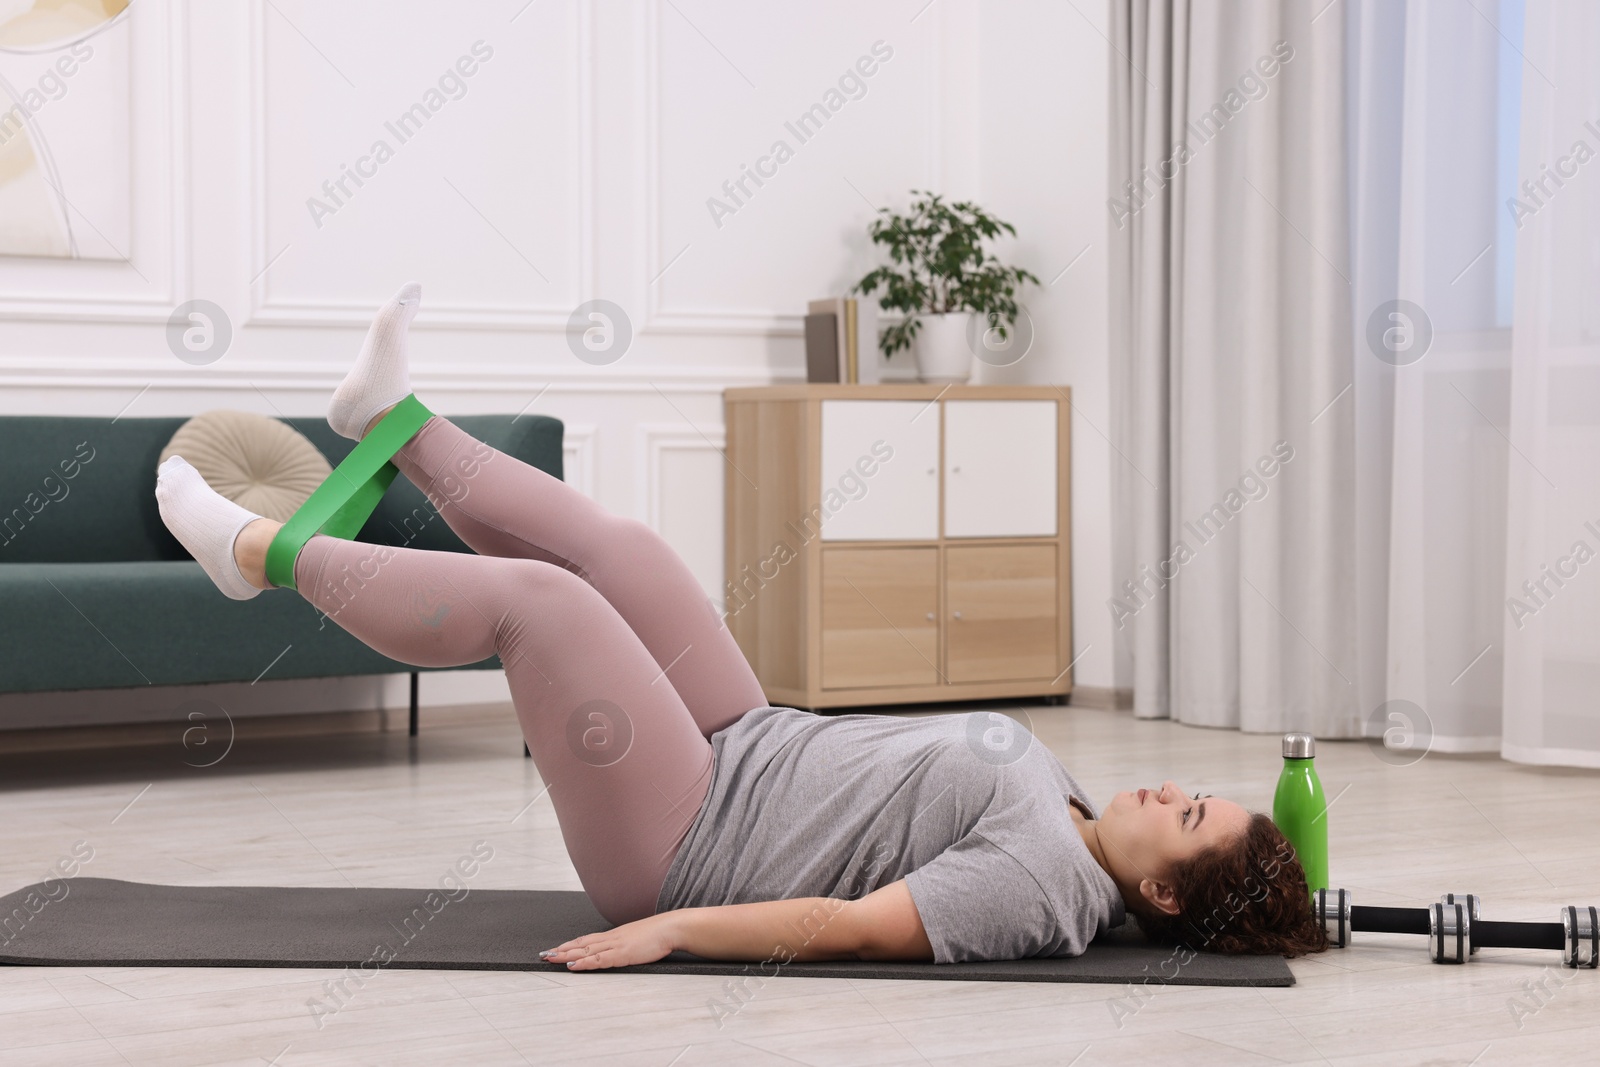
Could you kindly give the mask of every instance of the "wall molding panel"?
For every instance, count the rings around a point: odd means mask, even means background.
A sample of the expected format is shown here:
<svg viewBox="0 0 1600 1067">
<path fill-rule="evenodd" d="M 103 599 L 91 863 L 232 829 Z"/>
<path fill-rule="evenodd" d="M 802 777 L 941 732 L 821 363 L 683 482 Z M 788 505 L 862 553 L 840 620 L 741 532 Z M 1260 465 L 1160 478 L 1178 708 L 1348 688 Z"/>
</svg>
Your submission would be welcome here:
<svg viewBox="0 0 1600 1067">
<path fill-rule="evenodd" d="M 130 43 L 130 191 L 131 242 L 128 261 L 0 256 L 0 321 L 49 323 L 164 324 L 174 307 L 186 297 L 190 278 L 191 223 L 189 205 L 190 134 L 188 116 L 189 85 L 189 6 L 187 0 L 168 0 L 163 4 L 135 3 L 124 16 Z M 68 212 L 80 225 L 95 226 L 68 198 Z"/>
<path fill-rule="evenodd" d="M 419 329 L 511 330 L 546 332 L 564 332 L 572 310 L 598 288 L 595 244 L 597 227 L 594 192 L 595 89 L 593 13 L 591 0 L 567 0 L 572 25 L 566 51 L 574 57 L 570 87 L 578 108 L 565 149 L 568 182 L 578 205 L 570 228 L 573 241 L 570 258 L 575 288 L 560 302 L 500 305 L 428 301 L 413 327 Z M 252 271 L 245 303 L 249 310 L 243 324 L 293 327 L 368 326 L 374 310 L 369 304 L 345 300 L 318 300 L 273 296 L 268 282 L 272 266 L 289 248 L 272 248 L 268 235 L 266 135 L 268 116 L 267 0 L 250 0 L 249 202 L 252 263 L 262 266 Z"/>
<path fill-rule="evenodd" d="M 592 499 L 598 499 L 596 487 L 596 459 L 600 429 L 597 424 L 563 420 L 563 479 Z"/>
<path fill-rule="evenodd" d="M 42 387 L 72 389 L 125 386 L 246 393 L 256 387 L 330 394 L 343 378 L 348 366 L 256 360 L 225 361 L 203 370 L 172 360 L 141 360 L 92 357 L 19 356 L 0 353 L 0 388 Z M 597 375 L 591 370 L 545 365 L 521 373 L 490 365 L 462 366 L 437 374 L 425 366 L 415 368 L 411 377 L 418 390 L 497 394 L 536 393 L 541 387 L 556 393 L 596 394 L 673 392 L 716 393 L 733 386 L 804 382 L 804 374 L 774 374 L 757 367 L 683 364 L 654 366 L 634 373 Z"/>
<path fill-rule="evenodd" d="M 658 532 L 662 531 L 662 514 L 663 504 L 661 467 L 664 454 L 670 451 L 686 451 L 705 452 L 716 456 L 720 464 L 725 463 L 725 438 L 723 425 L 695 425 L 678 422 L 674 423 L 644 423 L 635 425 L 636 508 L 635 515 Z M 722 521 L 720 507 L 714 517 L 718 530 Z"/>
<path fill-rule="evenodd" d="M 638 328 L 641 334 L 804 338 L 804 313 L 771 308 L 675 308 L 664 305 L 660 282 L 681 260 L 694 254 L 694 241 L 683 247 L 667 247 L 663 239 L 661 126 L 663 42 L 661 28 L 665 0 L 649 0 L 645 7 L 643 76 L 638 79 L 635 105 L 642 118 L 638 150 L 644 165 L 639 168 L 635 200 L 644 222 L 645 256 L 637 265 L 636 290 L 643 295 L 645 314 Z M 924 31 L 931 40 L 926 57 L 926 106 L 909 117 L 926 125 L 926 147 L 921 186 L 938 188 L 947 101 L 941 87 L 943 21 L 935 10 L 929 20 L 932 28 Z M 797 305 L 822 293 L 809 293 L 796 298 Z"/>
</svg>

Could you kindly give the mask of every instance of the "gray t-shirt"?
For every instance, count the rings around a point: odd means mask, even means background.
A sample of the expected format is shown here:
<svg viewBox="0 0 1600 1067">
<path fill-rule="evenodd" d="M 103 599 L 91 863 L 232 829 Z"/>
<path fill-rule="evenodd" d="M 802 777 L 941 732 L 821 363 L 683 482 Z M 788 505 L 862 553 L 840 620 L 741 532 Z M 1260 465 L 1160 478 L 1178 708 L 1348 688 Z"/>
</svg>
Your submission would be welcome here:
<svg viewBox="0 0 1600 1067">
<path fill-rule="evenodd" d="M 904 877 L 938 962 L 1078 955 L 1097 934 L 1124 922 L 1121 891 L 1090 853 L 1071 817 L 1069 797 L 1091 818 L 1098 817 L 1087 796 L 1051 752 L 1011 718 L 988 712 L 906 718 L 867 714 L 828 716 L 770 705 L 753 710 L 711 738 L 716 763 L 710 790 L 665 879 L 656 910 L 820 896 L 855 899 Z"/>
</svg>

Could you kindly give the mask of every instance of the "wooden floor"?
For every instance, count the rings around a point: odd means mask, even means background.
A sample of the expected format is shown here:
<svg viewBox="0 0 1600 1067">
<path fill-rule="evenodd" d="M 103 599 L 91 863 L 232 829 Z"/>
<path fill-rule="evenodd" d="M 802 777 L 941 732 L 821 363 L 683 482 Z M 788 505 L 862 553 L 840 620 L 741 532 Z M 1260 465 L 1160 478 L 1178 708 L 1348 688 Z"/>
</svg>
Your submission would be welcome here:
<svg viewBox="0 0 1600 1067">
<path fill-rule="evenodd" d="M 0 968 L 0 1064 L 261 1064 L 608 1063 L 654 1067 L 709 1065 L 1079 1064 L 1453 1064 L 1592 1063 L 1600 1028 L 1600 971 L 1564 971 L 1553 953 L 1487 951 L 1463 968 L 1428 964 L 1419 938 L 1366 936 L 1354 948 L 1292 963 L 1298 984 L 1285 989 L 1165 987 L 1141 997 L 1125 986 L 771 979 L 720 1029 L 707 1004 L 724 995 L 722 977 L 382 971 L 319 1027 L 308 1006 L 336 971 L 266 969 Z M 38 879 L 80 839 L 94 848 L 83 874 L 186 884 L 429 886 L 480 838 L 496 850 L 472 886 L 580 889 L 508 708 L 426 727 L 417 743 L 398 733 L 239 740 L 221 763 L 201 769 L 219 751 L 172 743 L 132 749 L 0 756 L 0 886 L 6 892 Z M 1562 903 L 1600 903 L 1600 854 L 1595 834 L 1600 774 L 1522 768 L 1492 759 L 1432 755 L 1411 767 L 1389 767 L 1361 743 L 1324 743 L 1317 762 L 1329 794 L 1333 880 L 1354 889 L 1358 903 L 1424 904 L 1446 890 L 1478 892 L 1487 918 L 1551 920 Z M 1100 804 L 1121 788 L 1158 785 L 1163 777 L 1267 811 L 1279 765 L 1278 738 L 1136 721 L 1126 712 L 1012 704 Z"/>
</svg>

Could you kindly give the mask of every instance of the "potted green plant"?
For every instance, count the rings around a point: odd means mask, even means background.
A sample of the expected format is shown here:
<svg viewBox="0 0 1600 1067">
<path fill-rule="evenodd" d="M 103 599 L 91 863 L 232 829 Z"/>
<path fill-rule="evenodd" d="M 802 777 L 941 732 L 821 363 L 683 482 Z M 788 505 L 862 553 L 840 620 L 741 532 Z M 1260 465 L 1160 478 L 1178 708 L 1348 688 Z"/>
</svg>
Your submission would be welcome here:
<svg viewBox="0 0 1600 1067">
<path fill-rule="evenodd" d="M 886 359 L 903 348 L 913 348 L 921 381 L 960 382 L 968 380 L 976 353 L 971 342 L 974 314 L 987 320 L 984 329 L 998 332 L 1003 340 L 1019 314 L 1014 292 L 1028 280 L 1038 285 L 1038 278 L 1024 269 L 1006 266 L 984 249 L 983 242 L 1005 233 L 1015 236 L 1015 228 L 967 201 L 945 202 L 941 196 L 924 190 L 911 190 L 915 198 L 906 216 L 881 207 L 868 232 L 872 242 L 886 246 L 891 263 L 868 272 L 852 290 L 865 295 L 883 289 L 879 307 L 904 313 L 905 318 L 882 331 L 879 347 Z"/>
</svg>

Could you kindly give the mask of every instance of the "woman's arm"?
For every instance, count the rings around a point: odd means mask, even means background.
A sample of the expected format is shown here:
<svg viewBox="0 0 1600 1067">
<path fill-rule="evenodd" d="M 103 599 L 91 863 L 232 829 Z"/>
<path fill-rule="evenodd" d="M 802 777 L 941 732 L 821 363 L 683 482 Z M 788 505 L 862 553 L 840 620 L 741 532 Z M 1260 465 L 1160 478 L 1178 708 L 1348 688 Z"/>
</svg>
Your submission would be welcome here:
<svg viewBox="0 0 1600 1067">
<path fill-rule="evenodd" d="M 781 962 L 839 959 L 932 960 L 933 952 L 907 886 L 902 879 L 855 900 L 818 897 L 678 910 L 662 913 L 603 932 L 579 937 L 541 955 L 551 963 L 565 963 L 573 970 L 588 970 L 655 962 L 677 948 L 711 960 Z"/>
</svg>

